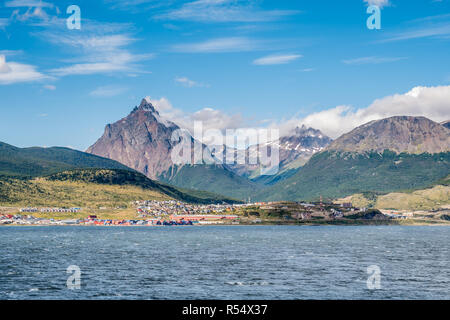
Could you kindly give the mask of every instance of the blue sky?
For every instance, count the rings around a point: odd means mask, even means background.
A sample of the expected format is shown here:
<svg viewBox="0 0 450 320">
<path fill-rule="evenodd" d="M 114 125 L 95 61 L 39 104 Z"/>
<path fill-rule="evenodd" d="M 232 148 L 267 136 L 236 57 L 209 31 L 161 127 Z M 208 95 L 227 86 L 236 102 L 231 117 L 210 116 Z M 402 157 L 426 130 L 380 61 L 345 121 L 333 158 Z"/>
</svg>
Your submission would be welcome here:
<svg viewBox="0 0 450 320">
<path fill-rule="evenodd" d="M 450 93 L 450 0 L 349 0 L 345 1 L 223 0 L 160 1 L 152 0 L 73 0 L 67 1 L 7 0 L 0 3 L 0 141 L 19 146 L 70 146 L 84 151 L 102 134 L 105 125 L 126 116 L 143 97 L 151 97 L 165 116 L 179 122 L 195 119 L 209 119 L 211 125 L 220 128 L 277 125 L 290 128 L 302 122 L 317 127 L 333 137 L 365 120 L 397 113 L 428 116 L 439 122 L 450 117 L 449 109 Z M 381 6 L 381 30 L 369 30 L 366 25 L 368 2 Z M 67 7 L 74 4 L 81 8 L 81 30 L 69 30 L 66 25 Z"/>
</svg>

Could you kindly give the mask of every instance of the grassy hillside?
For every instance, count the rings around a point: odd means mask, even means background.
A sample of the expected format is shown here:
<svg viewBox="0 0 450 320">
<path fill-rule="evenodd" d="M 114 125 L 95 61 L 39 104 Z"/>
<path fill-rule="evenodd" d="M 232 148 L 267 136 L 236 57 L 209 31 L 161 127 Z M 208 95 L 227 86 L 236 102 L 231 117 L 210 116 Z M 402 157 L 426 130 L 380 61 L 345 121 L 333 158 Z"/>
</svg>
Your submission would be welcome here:
<svg viewBox="0 0 450 320">
<path fill-rule="evenodd" d="M 222 196 L 209 193 L 179 189 L 156 182 L 149 179 L 140 173 L 123 170 L 91 169 L 79 169 L 63 172 L 44 177 L 35 178 L 30 180 L 8 178 L 0 180 L 0 204 L 4 206 L 10 205 L 21 206 L 77 206 L 94 208 L 99 207 L 105 207 L 128 206 L 130 201 L 139 200 L 164 200 L 173 199 L 196 203 L 208 203 L 225 201 L 230 202 L 235 202 Z"/>
<path fill-rule="evenodd" d="M 262 191 L 258 194 L 257 199 L 268 200 L 305 200 L 318 199 L 321 195 L 325 198 L 338 198 L 363 192 L 390 192 L 409 189 L 414 190 L 426 188 L 438 180 L 450 175 L 450 153 L 412 155 L 404 153 L 398 154 L 388 151 L 381 153 L 367 153 L 363 154 L 344 152 L 325 151 L 312 157 L 308 163 L 292 177 Z"/>
<path fill-rule="evenodd" d="M 109 208 L 122 207 L 126 208 L 130 206 L 130 202 L 136 200 L 168 200 L 172 198 L 160 192 L 139 187 L 127 185 L 123 186 L 117 185 L 102 185 L 93 183 L 64 181 L 51 181 L 44 178 L 36 178 L 31 180 L 7 179 L 0 182 L 0 206 L 9 206 L 26 207 L 30 206 L 43 207 L 72 207 L 95 208 L 105 207 Z"/>
<path fill-rule="evenodd" d="M 185 189 L 175 187 L 149 179 L 144 175 L 135 171 L 119 170 L 95 169 L 77 169 L 54 174 L 46 177 L 47 180 L 52 181 L 64 181 L 75 182 L 92 183 L 102 185 L 114 185 L 139 187 L 143 189 L 156 191 L 169 197 L 187 202 L 198 203 L 206 203 L 221 202 L 223 201 L 231 203 L 238 201 L 213 193 L 195 190 Z"/>
<path fill-rule="evenodd" d="M 51 148 L 40 148 L 36 147 L 30 148 L 19 148 L 0 142 L 0 176 L 21 177 L 34 177 L 41 176 L 76 168 L 100 168 L 115 169 L 132 170 L 127 167 L 115 161 L 78 151 L 66 148 L 55 147 Z"/>
<path fill-rule="evenodd" d="M 450 186 L 439 185 L 430 188 L 408 192 L 399 192 L 384 194 L 356 194 L 340 200 L 338 202 L 351 202 L 358 207 L 368 207 L 380 209 L 407 210 L 417 211 L 426 210 L 434 210 L 444 207 L 450 206 Z"/>
<path fill-rule="evenodd" d="M 178 167 L 165 173 L 160 179 L 175 186 L 197 190 L 203 190 L 219 194 L 236 199 L 244 200 L 256 193 L 257 191 L 262 189 L 261 185 L 253 182 L 230 171 L 224 169 L 220 166 L 210 165 L 186 166 Z"/>
</svg>

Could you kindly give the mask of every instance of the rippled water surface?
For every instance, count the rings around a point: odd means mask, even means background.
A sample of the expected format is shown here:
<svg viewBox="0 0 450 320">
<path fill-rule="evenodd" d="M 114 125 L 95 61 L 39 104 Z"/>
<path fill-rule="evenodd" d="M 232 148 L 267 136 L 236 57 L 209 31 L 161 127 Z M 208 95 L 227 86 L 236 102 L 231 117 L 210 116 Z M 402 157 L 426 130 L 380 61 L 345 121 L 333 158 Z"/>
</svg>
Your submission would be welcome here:
<svg viewBox="0 0 450 320">
<path fill-rule="evenodd" d="M 450 299 L 450 282 L 449 253 L 450 227 L 405 227 L 401 226 L 363 227 L 249 226 L 207 226 L 197 227 L 0 227 L 0 299 L 407 299 Z M 81 270 L 81 290 L 69 290 L 66 285 L 67 277 L 66 268 L 76 264 Z M 381 269 L 381 290 L 367 289 L 367 266 L 376 265 Z"/>
</svg>

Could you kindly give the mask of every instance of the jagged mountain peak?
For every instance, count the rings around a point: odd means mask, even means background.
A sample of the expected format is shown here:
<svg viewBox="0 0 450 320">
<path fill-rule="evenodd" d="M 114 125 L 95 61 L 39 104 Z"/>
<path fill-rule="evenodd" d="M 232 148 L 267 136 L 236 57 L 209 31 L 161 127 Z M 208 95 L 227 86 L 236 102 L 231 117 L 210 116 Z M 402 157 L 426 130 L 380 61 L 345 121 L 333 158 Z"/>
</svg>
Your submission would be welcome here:
<svg viewBox="0 0 450 320">
<path fill-rule="evenodd" d="M 301 136 L 310 136 L 317 137 L 321 138 L 321 137 L 325 136 L 320 130 L 309 127 L 305 126 L 307 125 L 302 124 L 301 126 L 297 126 L 293 131 L 291 134 L 294 136 L 300 137 Z"/>
<path fill-rule="evenodd" d="M 136 106 L 132 111 L 132 113 L 139 111 L 147 111 L 159 115 L 159 113 L 148 98 L 143 98 L 139 106 Z"/>
<path fill-rule="evenodd" d="M 421 116 L 416 117 L 412 116 L 395 116 L 393 117 L 371 121 L 356 128 L 350 132 L 341 136 L 328 146 L 328 150 L 355 152 L 381 152 L 388 150 L 400 153 L 404 152 L 416 154 L 427 153 L 437 153 L 450 151 L 450 131 L 440 124 Z"/>
</svg>

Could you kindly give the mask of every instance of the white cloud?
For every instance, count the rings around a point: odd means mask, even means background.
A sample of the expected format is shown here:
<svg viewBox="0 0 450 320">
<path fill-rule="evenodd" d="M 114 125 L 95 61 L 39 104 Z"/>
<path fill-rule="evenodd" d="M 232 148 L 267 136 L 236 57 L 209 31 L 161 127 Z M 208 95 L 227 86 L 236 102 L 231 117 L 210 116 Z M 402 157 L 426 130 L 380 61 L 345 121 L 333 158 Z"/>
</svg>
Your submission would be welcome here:
<svg viewBox="0 0 450 320">
<path fill-rule="evenodd" d="M 195 87 L 209 87 L 208 85 L 192 80 L 186 77 L 177 77 L 176 76 L 175 81 L 183 86 L 190 88 Z"/>
<path fill-rule="evenodd" d="M 298 14 L 300 11 L 286 10 L 263 10 L 259 8 L 251 1 L 233 0 L 196 0 L 184 4 L 179 8 L 160 13 L 154 16 L 155 19 L 172 20 L 177 20 L 220 23 L 227 22 L 264 22 L 277 20 L 287 16 Z"/>
<path fill-rule="evenodd" d="M 372 64 L 377 64 L 394 62 L 407 59 L 407 57 L 381 57 L 372 56 L 368 57 L 364 57 L 345 60 L 341 61 L 345 64 L 353 65 Z"/>
<path fill-rule="evenodd" d="M 4 27 L 8 25 L 9 25 L 10 21 L 9 19 L 5 18 L 0 18 L 0 28 Z"/>
<path fill-rule="evenodd" d="M 407 40 L 425 38 L 430 38 L 443 37 L 445 38 L 450 36 L 450 24 L 438 24 L 430 26 L 415 29 L 403 32 L 398 32 L 383 40 L 380 40 L 381 43 L 386 42 L 402 41 Z"/>
<path fill-rule="evenodd" d="M 10 18 L 10 22 L 13 21 L 27 22 L 33 25 L 44 26 L 48 26 L 53 23 L 57 23 L 58 21 L 57 15 L 61 14 L 60 13 L 59 8 L 52 3 L 36 0 L 14 0 L 5 2 L 5 7 L 16 8 L 12 13 Z M 24 12 L 21 8 L 26 8 Z"/>
<path fill-rule="evenodd" d="M 203 108 L 193 113 L 187 113 L 179 109 L 173 107 L 173 106 L 167 98 L 153 99 L 150 97 L 145 98 L 153 104 L 163 118 L 169 120 L 188 130 L 194 135 L 194 121 L 202 121 L 204 131 L 212 129 L 222 131 L 228 129 L 234 129 L 241 128 L 244 124 L 244 120 L 240 114 L 235 114 L 233 115 L 227 114 L 219 110 L 211 108 Z M 200 140 L 200 137 L 195 137 Z"/>
<path fill-rule="evenodd" d="M 49 90 L 53 91 L 56 90 L 56 86 L 52 85 L 44 85 L 43 88 Z"/>
<path fill-rule="evenodd" d="M 288 55 L 271 55 L 260 58 L 253 61 L 253 64 L 258 65 L 273 65 L 286 64 L 294 61 L 302 57 L 302 55 L 295 54 L 292 54 Z"/>
<path fill-rule="evenodd" d="M 390 5 L 390 1 L 388 0 L 365 0 L 363 1 L 369 5 L 374 5 L 379 7 L 382 8 Z"/>
<path fill-rule="evenodd" d="M 3 73 L 7 73 L 11 72 L 11 68 L 6 64 L 6 59 L 5 55 L 0 55 L 0 74 Z"/>
<path fill-rule="evenodd" d="M 234 52 L 243 52 L 256 50 L 261 49 L 262 45 L 261 41 L 251 39 L 244 37 L 231 37 L 227 38 L 221 38 L 213 39 L 202 42 L 181 44 L 173 46 L 173 50 L 178 52 L 197 53 L 211 53 Z"/>
<path fill-rule="evenodd" d="M 5 85 L 24 82 L 29 82 L 36 81 L 44 79 L 48 77 L 37 71 L 35 66 L 13 62 L 6 62 L 6 59 L 4 55 L 0 55 L 0 85 Z"/>
<path fill-rule="evenodd" d="M 424 116 L 434 121 L 441 122 L 450 119 L 450 110 L 449 106 L 450 96 L 450 86 L 438 86 L 436 87 L 416 87 L 404 94 L 397 94 L 380 99 L 375 100 L 368 108 L 359 109 L 354 111 L 350 106 L 340 106 L 327 110 L 311 114 L 304 118 L 297 121 L 292 121 L 292 125 L 295 123 L 301 123 L 319 129 L 334 138 L 353 129 L 358 126 L 371 121 L 393 116 L 405 115 L 412 116 Z"/>
<path fill-rule="evenodd" d="M 409 58 L 406 57 L 364 57 L 360 58 L 357 58 L 345 60 L 342 60 L 342 63 L 349 64 L 354 64 L 358 65 L 363 64 L 376 64 L 394 62 L 404 60 Z"/>
<path fill-rule="evenodd" d="M 129 90 L 125 87 L 115 86 L 102 86 L 97 88 L 91 92 L 90 93 L 91 96 L 100 97 L 113 97 L 121 94 Z"/>
<path fill-rule="evenodd" d="M 416 87 L 406 93 L 389 96 L 375 100 L 370 106 L 356 110 L 350 106 L 341 105 L 330 109 L 314 113 L 302 118 L 294 117 L 288 120 L 279 121 L 272 119 L 267 119 L 258 125 L 251 125 L 239 114 L 228 114 L 220 110 L 209 108 L 204 108 L 191 114 L 173 107 L 167 98 L 155 99 L 147 98 L 155 107 L 163 118 L 167 119 L 190 131 L 194 136 L 194 121 L 202 121 L 204 131 L 211 129 L 219 130 L 223 133 L 227 129 L 234 130 L 243 128 L 243 133 L 250 132 L 263 128 L 278 129 L 281 136 L 290 134 L 294 128 L 303 124 L 309 127 L 319 129 L 324 133 L 335 139 L 359 126 L 368 122 L 393 116 L 424 116 L 437 122 L 450 120 L 450 109 L 447 104 L 450 99 L 450 86 L 439 86 L 437 87 Z M 205 136 L 203 142 L 208 143 L 209 136 Z"/>
<path fill-rule="evenodd" d="M 57 45 L 71 48 L 78 56 L 71 61 L 76 62 L 70 65 L 50 70 L 50 72 L 58 76 L 75 75 L 85 75 L 101 73 L 109 73 L 118 72 L 132 74 L 149 73 L 136 63 L 153 58 L 154 54 L 135 54 L 128 51 L 125 47 L 137 40 L 128 35 L 119 33 L 109 34 L 112 31 L 116 31 L 113 26 L 98 30 L 91 28 L 91 30 L 85 28 L 83 34 L 62 32 L 55 33 L 49 32 L 42 32 L 41 37 L 46 40 Z"/>
<path fill-rule="evenodd" d="M 43 7 L 52 8 L 55 6 L 51 3 L 46 2 L 39 0 L 13 0 L 9 1 L 6 1 L 4 5 L 6 7 Z"/>
</svg>

